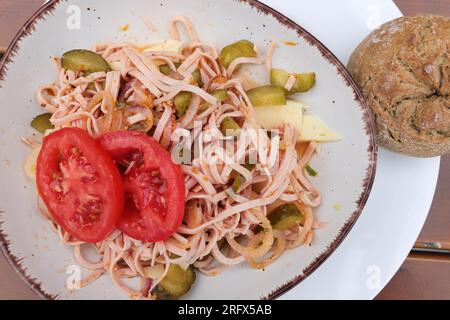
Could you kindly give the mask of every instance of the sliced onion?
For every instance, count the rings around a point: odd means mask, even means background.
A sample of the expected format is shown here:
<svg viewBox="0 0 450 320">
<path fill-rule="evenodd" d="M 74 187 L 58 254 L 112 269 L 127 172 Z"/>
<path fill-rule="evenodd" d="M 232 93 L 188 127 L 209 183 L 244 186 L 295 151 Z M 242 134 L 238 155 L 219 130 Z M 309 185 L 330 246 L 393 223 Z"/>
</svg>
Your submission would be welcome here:
<svg viewBox="0 0 450 320">
<path fill-rule="evenodd" d="M 87 107 L 86 110 L 87 111 L 89 112 L 93 110 L 95 106 L 105 99 L 109 100 L 109 104 L 110 102 L 111 106 L 114 106 L 114 100 L 111 94 L 111 93 L 105 91 L 101 91 L 97 93 L 91 98 Z"/>
<path fill-rule="evenodd" d="M 286 241 L 282 232 L 277 231 L 276 230 L 274 234 L 276 239 L 275 243 L 275 247 L 273 249 L 272 255 L 268 258 L 262 261 L 258 262 L 253 258 L 248 256 L 247 261 L 250 267 L 256 269 L 263 269 L 265 268 L 272 263 L 282 255 L 286 248 Z"/>
<path fill-rule="evenodd" d="M 249 258 L 256 258 L 261 257 L 267 253 L 271 248 L 273 244 L 274 240 L 274 235 L 272 227 L 269 220 L 260 212 L 258 212 L 257 215 L 259 219 L 260 219 L 262 223 L 262 227 L 264 228 L 263 235 L 262 239 L 257 242 L 262 242 L 260 246 L 256 248 L 250 246 L 250 242 L 248 247 L 243 246 L 234 239 L 231 234 L 227 234 L 226 238 L 231 248 L 237 252 Z M 258 235 L 254 237 L 259 237 Z"/>
<path fill-rule="evenodd" d="M 24 165 L 24 169 L 27 176 L 33 180 L 36 180 L 36 171 L 37 159 L 39 155 L 41 148 L 42 147 L 37 147 L 32 150 L 32 151 L 27 157 Z"/>
<path fill-rule="evenodd" d="M 125 112 L 125 116 L 127 120 L 127 126 L 129 130 L 144 132 L 148 131 L 153 127 L 154 123 L 153 115 L 150 109 L 144 106 L 134 105 L 127 108 Z M 136 117 L 137 121 L 134 120 Z"/>
<path fill-rule="evenodd" d="M 311 231 L 314 221 L 314 219 L 313 212 L 311 208 L 301 204 L 296 203 L 297 206 L 305 216 L 305 222 L 303 226 L 304 227 L 298 226 L 298 235 L 296 240 L 288 242 L 287 247 L 289 249 L 295 248 L 305 243 L 306 238 L 307 234 Z"/>
</svg>

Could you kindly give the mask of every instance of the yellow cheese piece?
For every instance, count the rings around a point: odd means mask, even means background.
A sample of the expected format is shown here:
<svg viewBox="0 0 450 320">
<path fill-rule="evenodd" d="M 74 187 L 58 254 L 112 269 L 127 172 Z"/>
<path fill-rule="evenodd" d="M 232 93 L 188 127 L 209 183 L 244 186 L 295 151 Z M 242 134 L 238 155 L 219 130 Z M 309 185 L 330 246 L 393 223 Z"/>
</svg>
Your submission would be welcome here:
<svg viewBox="0 0 450 320">
<path fill-rule="evenodd" d="M 161 43 L 149 45 L 142 48 L 144 52 L 159 51 L 166 51 L 171 52 L 180 53 L 182 48 L 183 44 L 182 42 L 177 40 L 170 39 Z M 121 70 L 120 65 L 120 61 L 108 61 L 108 62 L 110 66 L 113 71 L 119 71 Z M 160 65 L 164 61 L 157 61 L 153 60 L 156 66 Z"/>
<path fill-rule="evenodd" d="M 269 130 L 277 128 L 284 124 L 290 124 L 301 133 L 298 139 L 299 142 L 313 141 L 322 142 L 330 142 L 342 140 L 342 137 L 321 120 L 318 116 L 308 115 L 304 115 L 303 113 L 308 107 L 301 102 L 288 99 L 286 105 L 276 106 L 277 105 L 255 107 L 256 118 L 260 125 L 265 129 Z"/>
<path fill-rule="evenodd" d="M 32 150 L 32 151 L 26 159 L 24 166 L 24 169 L 27 176 L 33 180 L 36 180 L 36 170 L 37 160 L 41 149 L 42 148 L 38 147 Z"/>
<path fill-rule="evenodd" d="M 150 45 L 144 49 L 144 52 L 155 51 L 167 51 L 171 52 L 180 53 L 182 48 L 183 44 L 182 42 L 177 40 L 170 39 L 158 44 L 156 44 Z"/>
<path fill-rule="evenodd" d="M 319 117 L 311 115 L 304 115 L 303 118 L 301 134 L 298 140 L 301 141 L 308 141 L 327 142 L 338 141 L 343 138 L 336 132 L 325 124 Z"/>
<path fill-rule="evenodd" d="M 283 124 L 290 124 L 300 132 L 301 132 L 304 105 L 300 102 L 291 100 L 287 100 L 286 105 L 263 106 L 255 107 L 255 111 L 257 120 L 261 126 L 265 129 L 270 130 L 279 127 Z"/>
<path fill-rule="evenodd" d="M 108 61 L 108 62 L 110 66 L 113 71 L 120 71 L 121 69 L 121 65 L 119 61 Z"/>
</svg>

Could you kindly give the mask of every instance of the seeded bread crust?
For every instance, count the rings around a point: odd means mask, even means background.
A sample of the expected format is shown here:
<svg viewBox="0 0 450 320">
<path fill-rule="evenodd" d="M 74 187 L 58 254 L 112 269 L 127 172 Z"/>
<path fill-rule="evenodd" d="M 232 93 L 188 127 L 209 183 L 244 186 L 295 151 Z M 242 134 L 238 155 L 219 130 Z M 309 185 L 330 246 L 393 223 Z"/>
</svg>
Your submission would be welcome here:
<svg viewBox="0 0 450 320">
<path fill-rule="evenodd" d="M 450 39 L 450 17 L 430 15 L 420 15 L 411 17 L 403 17 L 387 23 L 374 31 L 356 48 L 349 61 L 348 68 L 352 76 L 362 89 L 364 95 L 373 112 L 376 123 L 378 144 L 388 149 L 409 155 L 421 157 L 432 157 L 450 153 L 450 59 L 449 55 Z"/>
</svg>

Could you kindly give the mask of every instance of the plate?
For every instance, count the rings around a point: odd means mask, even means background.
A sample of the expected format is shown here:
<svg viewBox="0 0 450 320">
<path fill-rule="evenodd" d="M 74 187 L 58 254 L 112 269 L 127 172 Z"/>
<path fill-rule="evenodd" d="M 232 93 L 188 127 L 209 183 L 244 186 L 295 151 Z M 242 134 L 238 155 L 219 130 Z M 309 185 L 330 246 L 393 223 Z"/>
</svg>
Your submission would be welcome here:
<svg viewBox="0 0 450 320">
<path fill-rule="evenodd" d="M 68 291 L 64 286 L 74 262 L 71 249 L 58 244 L 56 235 L 50 232 L 48 223 L 37 213 L 34 186 L 24 175 L 22 165 L 28 150 L 19 142 L 20 136 L 31 136 L 30 119 L 40 111 L 33 97 L 37 86 L 53 81 L 55 76 L 49 57 L 74 48 L 86 48 L 99 41 L 121 42 L 130 41 L 139 43 L 158 42 L 167 38 L 169 18 L 181 14 L 189 16 L 198 30 L 201 39 L 218 47 L 242 38 L 250 39 L 261 47 L 273 39 L 281 44 L 273 59 L 274 65 L 287 69 L 295 67 L 316 71 L 319 80 L 317 86 L 301 98 L 322 118 L 345 137 L 341 142 L 325 145 L 313 165 L 321 174 L 314 182 L 323 193 L 324 203 L 317 211 L 318 221 L 327 221 L 327 227 L 317 231 L 312 246 L 288 251 L 277 262 L 263 271 L 252 270 L 245 266 L 235 267 L 214 278 L 201 277 L 187 298 L 195 299 L 208 298 L 239 299 L 276 298 L 309 276 L 339 245 L 358 218 L 370 192 L 375 172 L 376 150 L 370 113 L 360 93 L 344 68 L 331 52 L 306 31 L 285 17 L 256 1 L 240 1 L 198 0 L 187 3 L 171 0 L 153 2 L 133 0 L 127 2 L 126 11 L 122 1 L 91 1 L 88 5 L 78 1 L 61 1 L 53 0 L 39 11 L 22 30 L 6 53 L 6 59 L 1 71 L 2 78 L 0 99 L 8 105 L 17 106 L 9 117 L 0 119 L 2 138 L 0 153 L 4 158 L 0 165 L 0 171 L 6 182 L 0 185 L 0 206 L 4 211 L 0 236 L 4 252 L 22 276 L 42 295 L 48 298 L 77 299 L 123 298 L 121 292 L 113 287 L 109 277 L 104 277 L 87 287 L 76 291 Z M 158 31 L 150 32 L 138 17 L 147 11 Z M 333 208 L 338 202 L 343 208 L 337 212 Z M 233 12 L 225 17 L 222 12 Z"/>
</svg>

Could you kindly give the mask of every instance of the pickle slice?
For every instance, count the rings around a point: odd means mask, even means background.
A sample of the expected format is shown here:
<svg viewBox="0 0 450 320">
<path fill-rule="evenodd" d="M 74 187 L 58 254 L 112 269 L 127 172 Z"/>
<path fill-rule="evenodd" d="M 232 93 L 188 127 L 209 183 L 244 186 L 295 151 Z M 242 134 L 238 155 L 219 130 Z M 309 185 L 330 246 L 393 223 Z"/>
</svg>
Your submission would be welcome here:
<svg viewBox="0 0 450 320">
<path fill-rule="evenodd" d="M 178 299 L 187 293 L 191 288 L 196 279 L 196 275 L 194 270 L 191 265 L 186 271 L 180 266 L 175 264 L 171 264 L 168 272 L 164 279 L 160 282 L 155 291 L 158 300 L 171 300 Z"/>
<path fill-rule="evenodd" d="M 192 96 L 191 92 L 183 91 L 181 92 L 175 96 L 174 100 L 174 104 L 176 108 L 177 114 L 180 118 L 186 114 L 187 110 L 191 104 Z"/>
<path fill-rule="evenodd" d="M 231 63 L 236 59 L 242 57 L 256 57 L 256 53 L 254 49 L 254 44 L 247 40 L 240 40 L 223 48 L 220 54 L 220 61 L 222 65 L 227 69 Z"/>
<path fill-rule="evenodd" d="M 310 73 L 292 74 L 295 76 L 296 80 L 291 90 L 285 90 L 286 94 L 291 95 L 297 93 L 306 92 L 310 90 L 314 86 L 316 82 L 316 74 L 312 72 Z M 271 79 L 271 84 L 283 88 L 291 75 L 288 72 L 280 69 L 272 69 L 270 77 Z"/>
<path fill-rule="evenodd" d="M 76 50 L 69 51 L 63 54 L 61 61 L 62 67 L 67 70 L 78 71 L 88 74 L 102 71 L 107 72 L 112 71 L 107 61 L 101 56 L 94 52 L 88 50 L 80 49 Z"/>
<path fill-rule="evenodd" d="M 247 94 L 251 102 L 254 107 L 272 105 L 286 105 L 286 97 L 284 89 L 278 86 L 270 85 L 258 87 L 252 89 L 247 92 Z"/>
<path fill-rule="evenodd" d="M 45 134 L 46 130 L 50 129 L 54 129 L 54 125 L 52 124 L 50 120 L 52 116 L 53 115 L 49 113 L 46 113 L 39 115 L 32 120 L 31 125 L 31 126 L 42 134 Z"/>
<path fill-rule="evenodd" d="M 221 131 L 224 136 L 236 136 L 240 134 L 241 128 L 237 122 L 232 118 L 230 117 L 228 117 L 224 119 L 221 124 Z"/>
<path fill-rule="evenodd" d="M 284 230 L 289 229 L 295 226 L 299 223 L 305 219 L 295 204 L 289 203 L 280 206 L 273 211 L 269 214 L 269 219 L 272 225 L 275 230 Z"/>
</svg>

